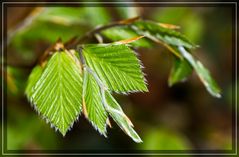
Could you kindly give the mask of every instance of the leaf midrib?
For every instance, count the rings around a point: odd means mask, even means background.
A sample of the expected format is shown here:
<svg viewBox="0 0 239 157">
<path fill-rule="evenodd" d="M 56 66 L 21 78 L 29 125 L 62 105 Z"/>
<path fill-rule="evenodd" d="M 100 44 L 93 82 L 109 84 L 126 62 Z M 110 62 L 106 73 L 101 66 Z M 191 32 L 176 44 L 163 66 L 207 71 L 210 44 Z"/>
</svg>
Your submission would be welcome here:
<svg viewBox="0 0 239 157">
<path fill-rule="evenodd" d="M 119 71 L 120 71 L 125 74 L 123 75 L 129 77 L 134 80 L 136 78 L 137 78 L 137 84 L 140 85 L 140 81 L 138 79 L 140 79 L 131 75 L 127 74 L 129 73 L 121 69 L 116 65 L 111 63 L 112 62 L 107 62 L 107 63 L 103 61 L 105 59 L 99 59 L 99 57 L 98 57 L 92 53 L 91 54 L 88 50 L 84 49 L 84 50 L 87 52 L 83 54 L 87 55 L 89 56 L 85 58 L 89 58 L 98 62 L 104 65 L 110 66 L 109 65 L 113 67 Z M 144 76 L 143 78 L 142 75 L 141 71 L 137 71 L 137 74 L 138 72 L 141 76 L 142 77 L 139 77 L 144 80 Z M 139 65 L 137 68 L 141 69 Z M 136 57 L 136 61 L 138 61 L 137 59 Z"/>
</svg>

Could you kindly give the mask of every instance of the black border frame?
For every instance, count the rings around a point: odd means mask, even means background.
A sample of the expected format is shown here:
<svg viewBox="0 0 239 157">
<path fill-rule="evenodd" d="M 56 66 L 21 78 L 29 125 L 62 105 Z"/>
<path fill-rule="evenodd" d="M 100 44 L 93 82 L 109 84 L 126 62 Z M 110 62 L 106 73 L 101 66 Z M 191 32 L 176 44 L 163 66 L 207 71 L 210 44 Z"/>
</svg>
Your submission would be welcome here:
<svg viewBox="0 0 239 157">
<path fill-rule="evenodd" d="M 86 3 L 82 2 L 2 2 L 2 32 L 2 61 L 5 59 L 4 54 L 7 50 L 6 42 L 7 36 L 6 18 L 7 14 L 7 7 L 20 6 L 24 7 L 41 6 L 46 6 L 50 7 L 59 6 L 64 6 L 68 7 L 71 6 L 76 7 L 76 4 L 80 6 L 84 4 L 90 7 L 99 6 L 111 7 L 120 6 L 126 6 L 124 7 L 135 5 L 142 7 L 179 7 L 184 6 L 196 7 L 200 6 L 211 7 L 231 6 L 234 10 L 233 9 L 232 37 L 232 41 L 236 41 L 232 44 L 232 48 L 233 53 L 232 58 L 232 76 L 233 80 L 232 81 L 236 83 L 235 91 L 232 91 L 232 97 L 233 103 L 236 107 L 232 107 L 232 150 L 136 150 L 132 151 L 126 150 L 120 150 L 120 152 L 97 150 L 81 150 L 79 153 L 75 150 L 12 150 L 7 150 L 6 146 L 7 140 L 7 129 L 6 125 L 7 113 L 7 109 L 4 105 L 4 103 L 6 107 L 7 99 L 5 99 L 7 95 L 6 89 L 3 84 L 3 79 L 2 82 L 2 120 L 2 125 L 3 133 L 1 134 L 2 140 L 2 155 L 237 155 L 237 2 L 131 2 L 90 2 Z M 2 70 L 7 66 L 3 64 L 5 62 L 2 62 Z M 6 78 L 4 73 L 2 78 Z"/>
</svg>

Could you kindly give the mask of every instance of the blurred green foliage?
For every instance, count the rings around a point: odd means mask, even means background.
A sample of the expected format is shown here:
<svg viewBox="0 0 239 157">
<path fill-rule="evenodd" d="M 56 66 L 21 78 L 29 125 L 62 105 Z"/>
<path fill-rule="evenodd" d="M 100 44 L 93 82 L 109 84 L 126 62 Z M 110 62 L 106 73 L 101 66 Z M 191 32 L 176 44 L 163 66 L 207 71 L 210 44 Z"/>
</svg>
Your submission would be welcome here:
<svg viewBox="0 0 239 157">
<path fill-rule="evenodd" d="M 7 136 L 7 145 L 6 145 L 8 150 L 31 149 L 35 150 L 48 149 L 56 149 L 58 146 L 56 139 L 57 137 L 54 131 L 49 131 L 51 130 L 48 125 L 46 125 L 44 121 L 37 115 L 30 112 L 27 112 L 22 109 L 21 108 L 20 104 L 15 105 L 9 104 L 8 111 Z"/>
<path fill-rule="evenodd" d="M 69 7 L 49 7 L 37 9 L 36 12 L 41 12 L 36 15 L 29 15 L 32 16 L 36 16 L 29 21 L 30 24 L 18 30 L 14 35 L 14 36 L 10 42 L 10 46 L 14 48 L 16 52 L 20 54 L 21 58 L 27 60 L 34 59 L 33 53 L 36 49 L 35 44 L 36 46 L 39 42 L 43 42 L 48 45 L 53 44 L 59 37 L 64 42 L 76 36 L 80 36 L 91 29 L 99 25 L 105 24 L 110 21 L 110 17 L 107 13 L 105 7 L 83 7 L 79 8 Z M 40 51 L 44 51 L 43 49 Z"/>
<path fill-rule="evenodd" d="M 180 26 L 180 28 L 185 36 L 186 36 L 192 41 L 198 45 L 200 45 L 200 42 L 203 31 L 204 25 L 201 12 L 200 11 L 199 13 L 200 9 L 198 9 L 199 11 L 197 12 L 192 10 L 195 8 L 191 7 L 166 7 L 164 8 L 160 8 L 155 11 L 152 16 L 152 19 L 159 21 L 163 23 L 169 23 L 174 24 Z M 208 8 L 204 9 L 207 10 L 207 9 Z"/>
<path fill-rule="evenodd" d="M 26 84 L 26 78 L 24 74 L 24 70 L 8 66 L 7 69 L 7 75 L 6 73 L 7 79 L 6 77 L 5 84 L 6 82 L 8 86 L 7 91 L 8 92 L 10 93 L 8 94 L 12 94 L 16 97 L 20 97 L 23 96 L 25 87 L 26 86 L 25 82 Z"/>
<path fill-rule="evenodd" d="M 141 149 L 148 150 L 190 150 L 191 148 L 190 141 L 189 143 L 188 139 L 179 133 L 175 132 L 165 128 L 161 127 L 162 128 L 154 128 L 150 130 L 145 131 L 144 142 L 141 147 Z"/>
</svg>

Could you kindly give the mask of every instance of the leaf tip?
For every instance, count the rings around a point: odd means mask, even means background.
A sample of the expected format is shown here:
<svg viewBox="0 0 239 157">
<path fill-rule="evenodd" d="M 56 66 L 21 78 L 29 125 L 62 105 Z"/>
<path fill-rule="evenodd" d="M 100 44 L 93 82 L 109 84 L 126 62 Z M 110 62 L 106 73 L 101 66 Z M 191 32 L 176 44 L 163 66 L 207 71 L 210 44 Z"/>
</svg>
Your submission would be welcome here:
<svg viewBox="0 0 239 157">
<path fill-rule="evenodd" d="M 147 86 L 145 84 L 145 89 L 144 87 L 143 92 L 149 92 L 149 90 Z"/>
<path fill-rule="evenodd" d="M 211 92 L 209 91 L 211 95 L 217 98 L 221 98 L 221 96 L 222 98 L 221 91 L 215 92 Z"/>
<path fill-rule="evenodd" d="M 59 132 L 61 133 L 64 138 L 66 134 L 66 132 Z"/>
<path fill-rule="evenodd" d="M 221 94 L 219 93 L 218 93 L 214 96 L 217 98 L 221 98 Z"/>
<path fill-rule="evenodd" d="M 108 137 L 107 134 L 106 124 L 104 128 L 105 129 L 100 129 L 95 127 L 97 126 L 94 126 L 95 130 L 96 130 L 102 135 L 106 138 Z"/>
<path fill-rule="evenodd" d="M 143 142 L 140 137 L 137 141 L 134 142 L 139 143 L 143 143 Z"/>
<path fill-rule="evenodd" d="M 108 117 L 106 120 L 107 125 L 111 128 L 112 128 L 111 122 L 110 121 Z"/>
<path fill-rule="evenodd" d="M 171 87 L 174 85 L 174 81 L 170 78 L 168 80 L 168 86 Z"/>
<path fill-rule="evenodd" d="M 143 143 L 142 139 L 138 136 L 136 138 L 132 138 L 134 142 L 139 143 Z"/>
</svg>

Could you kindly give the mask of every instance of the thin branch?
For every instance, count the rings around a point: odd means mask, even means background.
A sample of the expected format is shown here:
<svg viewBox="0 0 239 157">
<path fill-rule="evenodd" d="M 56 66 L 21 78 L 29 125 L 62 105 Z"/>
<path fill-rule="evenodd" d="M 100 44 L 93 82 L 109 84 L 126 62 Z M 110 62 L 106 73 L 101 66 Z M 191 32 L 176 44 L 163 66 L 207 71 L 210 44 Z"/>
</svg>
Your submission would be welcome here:
<svg viewBox="0 0 239 157">
<path fill-rule="evenodd" d="M 48 57 L 49 56 L 53 53 L 57 51 L 59 51 L 64 50 L 64 46 L 60 37 L 56 42 L 56 43 L 47 48 L 40 58 L 39 59 L 38 63 L 42 66 L 43 65 L 45 61 Z"/>
<path fill-rule="evenodd" d="M 111 111 L 111 112 L 115 112 L 123 116 L 125 115 L 121 112 L 109 106 L 106 100 L 105 95 L 105 91 L 109 90 L 108 89 L 101 80 L 98 76 L 91 68 L 86 65 L 84 57 L 82 53 L 82 49 L 83 49 L 82 47 L 78 47 L 79 50 L 80 60 L 83 66 L 84 70 L 85 71 L 89 72 L 95 79 L 95 80 L 98 85 L 100 89 L 102 98 L 102 102 L 105 108 L 108 112 Z"/>
<path fill-rule="evenodd" d="M 97 34 L 102 31 L 113 27 L 120 26 L 128 25 L 134 22 L 139 19 L 139 17 L 136 17 L 132 18 L 124 20 L 111 23 L 110 24 L 97 27 L 94 29 L 88 32 L 84 35 L 78 38 L 76 37 L 72 38 L 72 39 L 65 43 L 65 47 L 69 49 L 69 48 L 73 48 L 74 46 L 82 43 L 88 39 L 96 34 Z"/>
<path fill-rule="evenodd" d="M 79 51 L 80 61 L 82 65 L 83 68 L 84 66 L 85 64 L 86 66 L 85 60 L 82 53 L 84 52 L 82 52 L 83 48 L 82 46 L 78 46 L 77 49 L 78 53 Z"/>
<path fill-rule="evenodd" d="M 52 45 L 48 48 L 45 51 L 41 56 L 38 61 L 38 65 L 39 63 L 42 67 L 43 66 L 46 59 L 56 51 L 63 49 L 68 49 L 73 48 L 77 45 L 84 42 L 86 40 L 91 37 L 99 35 L 99 32 L 103 31 L 103 30 L 117 26 L 129 25 L 130 24 L 139 19 L 139 17 L 136 17 L 132 18 L 124 20 L 111 23 L 110 24 L 98 27 L 97 27 L 93 30 L 90 31 L 81 37 L 77 38 L 78 37 L 75 37 L 71 39 L 64 44 L 62 43 L 60 39 L 58 39 L 56 43 Z M 40 8 L 35 8 L 30 14 L 22 23 L 18 25 L 14 31 L 10 32 L 9 31 L 8 37 L 9 43 L 11 39 L 18 31 L 23 29 L 30 25 L 33 21 L 44 9 Z M 25 65 L 22 66 L 25 67 Z M 32 67 L 32 66 L 33 65 L 29 66 Z"/>
</svg>

